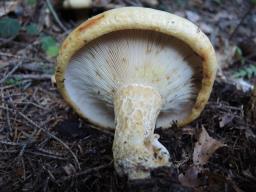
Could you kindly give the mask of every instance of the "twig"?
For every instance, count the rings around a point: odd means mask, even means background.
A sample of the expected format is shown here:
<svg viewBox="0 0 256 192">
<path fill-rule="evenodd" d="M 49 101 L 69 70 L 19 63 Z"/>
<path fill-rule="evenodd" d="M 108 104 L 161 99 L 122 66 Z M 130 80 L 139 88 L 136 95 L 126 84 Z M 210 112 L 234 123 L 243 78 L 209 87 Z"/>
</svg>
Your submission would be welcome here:
<svg viewBox="0 0 256 192">
<path fill-rule="evenodd" d="M 47 109 L 33 102 L 20 102 L 12 101 L 11 104 L 24 105 L 32 105 L 40 109 L 46 110 Z M 10 104 L 10 102 L 7 102 L 7 104 Z"/>
<path fill-rule="evenodd" d="M 250 7 L 243 16 L 234 30 L 231 34 L 229 38 L 230 41 L 234 36 L 238 29 L 241 25 L 245 19 L 250 13 L 253 8 L 253 6 L 250 6 Z"/>
<path fill-rule="evenodd" d="M 229 175 L 226 179 L 231 185 L 233 189 L 237 192 L 244 192 L 244 191 L 240 189 L 237 185 L 232 179 Z"/>
<path fill-rule="evenodd" d="M 8 150 L 4 150 L 0 149 L 0 153 L 17 153 L 19 151 L 16 149 Z"/>
<path fill-rule="evenodd" d="M 26 178 L 26 169 L 25 165 L 24 158 L 21 158 L 21 160 L 24 172 L 23 170 L 23 180 L 27 179 Z"/>
<path fill-rule="evenodd" d="M 18 55 L 10 54 L 11 53 L 0 52 L 0 56 L 2 56 L 14 58 L 16 59 L 29 61 L 42 62 L 40 59 L 35 58 L 31 58 Z"/>
<path fill-rule="evenodd" d="M 14 66 L 12 70 L 0 80 L 0 84 L 6 81 L 10 75 L 12 75 L 23 63 L 24 62 L 20 62 L 15 66 Z"/>
<path fill-rule="evenodd" d="M 7 127 L 9 134 L 11 132 L 12 128 L 10 119 L 9 112 L 10 111 L 6 110 L 6 119 L 8 127 L 8 129 Z M 4 98 L 5 96 L 3 91 L 1 89 L 1 94 L 2 100 L 1 98 L 3 105 L 4 106 L 8 108 L 8 105 L 5 104 L 5 99 Z"/>
<path fill-rule="evenodd" d="M 23 144 L 23 145 L 20 151 L 18 156 L 20 157 L 23 156 L 24 152 L 27 147 L 28 143 L 27 143 Z"/>
<path fill-rule="evenodd" d="M 42 131 L 51 138 L 55 139 L 57 141 L 63 145 L 71 154 L 75 160 L 77 167 L 80 170 L 81 169 L 78 159 L 74 153 L 69 147 L 70 146 L 66 146 L 68 145 L 66 144 L 60 139 L 54 135 L 50 133 L 46 130 L 42 128 L 38 125 L 25 115 L 22 113 L 14 109 L 10 109 L 5 107 L 0 106 L 0 108 L 4 109 L 9 110 L 12 112 L 16 111 L 16 114 L 20 115 L 22 117 L 32 125 L 36 127 L 38 129 Z"/>
<path fill-rule="evenodd" d="M 26 151 L 26 153 L 27 153 L 40 156 L 46 157 L 54 159 L 63 160 L 68 160 L 66 158 L 57 156 L 55 155 L 40 153 L 40 152 Z"/>
<path fill-rule="evenodd" d="M 0 140 L 0 144 L 2 144 L 14 146 L 20 146 L 21 144 L 13 142 L 11 142 Z"/>
<path fill-rule="evenodd" d="M 55 20 L 61 29 L 65 32 L 68 30 L 62 23 L 59 18 L 52 5 L 52 4 L 51 0 L 46 0 L 47 4 L 47 5 Z"/>
<path fill-rule="evenodd" d="M 15 84 L 11 84 L 13 85 L 9 85 L 1 87 L 0 86 L 0 90 L 10 89 L 16 86 Z"/>
<path fill-rule="evenodd" d="M 5 45 L 6 44 L 7 44 L 15 39 L 15 35 L 14 37 L 6 38 L 8 39 L 2 38 L 0 38 L 0 47 Z"/>
<path fill-rule="evenodd" d="M 44 63 L 42 63 L 42 66 L 40 63 L 36 62 L 31 62 L 33 63 L 28 63 L 21 66 L 21 70 L 22 69 L 34 72 L 43 72 L 43 66 L 47 65 Z"/>
<path fill-rule="evenodd" d="M 43 165 L 42 164 L 42 168 L 48 172 L 49 176 L 50 176 L 52 181 L 56 181 L 56 179 L 50 170 L 48 169 Z"/>
<path fill-rule="evenodd" d="M 66 155 L 61 153 L 50 151 L 52 150 L 48 150 L 41 148 L 35 148 L 40 152 L 46 154 L 52 155 L 60 157 L 64 157 Z"/>
<path fill-rule="evenodd" d="M 92 172 L 98 171 L 105 168 L 109 167 L 113 162 L 113 161 L 109 162 L 108 164 L 102 165 L 88 169 L 85 170 L 74 174 L 69 176 L 64 177 L 58 180 L 57 182 L 70 180 L 70 179 L 84 175 L 88 174 Z"/>
<path fill-rule="evenodd" d="M 0 56 L 5 56 L 5 57 L 12 57 L 12 58 L 16 58 L 16 59 L 25 59 L 25 58 L 21 57 L 21 56 L 14 55 L 9 53 L 5 53 L 5 52 L 0 52 Z M 27 58 L 26 59 L 27 59 Z"/>
<path fill-rule="evenodd" d="M 38 80 L 51 80 L 51 75 L 45 74 L 18 74 L 16 75 L 12 75 L 11 77 L 19 79 L 23 79 Z"/>
<path fill-rule="evenodd" d="M 18 114 L 28 121 L 30 123 L 36 127 L 41 130 L 45 133 L 50 137 L 54 139 L 63 145 L 71 154 L 75 160 L 76 163 L 79 170 L 81 169 L 80 166 L 78 159 L 71 149 L 60 139 L 54 135 L 45 130 L 40 127 L 30 119 L 26 116 L 23 114 L 19 112 L 18 113 Z"/>
</svg>

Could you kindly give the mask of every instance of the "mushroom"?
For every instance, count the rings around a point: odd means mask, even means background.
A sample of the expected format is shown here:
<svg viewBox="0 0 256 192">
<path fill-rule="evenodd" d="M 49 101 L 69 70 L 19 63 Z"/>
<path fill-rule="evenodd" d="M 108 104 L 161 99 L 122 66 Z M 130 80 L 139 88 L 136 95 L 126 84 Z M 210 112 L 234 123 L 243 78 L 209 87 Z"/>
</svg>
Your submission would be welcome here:
<svg viewBox="0 0 256 192">
<path fill-rule="evenodd" d="M 90 8 L 92 5 L 92 0 L 64 0 L 63 3 L 63 7 L 66 8 L 80 9 L 85 8 Z"/>
<path fill-rule="evenodd" d="M 166 129 L 171 127 L 175 121 L 179 127 L 187 124 L 199 116 L 208 100 L 216 74 L 216 60 L 214 50 L 208 38 L 196 25 L 185 19 L 166 12 L 147 8 L 127 7 L 107 11 L 93 17 L 80 25 L 65 39 L 60 50 L 55 76 L 58 89 L 66 101 L 72 106 L 74 110 L 98 128 L 102 130 L 106 129 L 115 131 L 113 146 L 114 167 L 119 175 L 128 175 L 128 179 L 141 179 L 149 177 L 152 169 L 163 166 L 171 166 L 168 150 L 158 141 L 159 135 L 154 133 L 154 129 Z"/>
</svg>

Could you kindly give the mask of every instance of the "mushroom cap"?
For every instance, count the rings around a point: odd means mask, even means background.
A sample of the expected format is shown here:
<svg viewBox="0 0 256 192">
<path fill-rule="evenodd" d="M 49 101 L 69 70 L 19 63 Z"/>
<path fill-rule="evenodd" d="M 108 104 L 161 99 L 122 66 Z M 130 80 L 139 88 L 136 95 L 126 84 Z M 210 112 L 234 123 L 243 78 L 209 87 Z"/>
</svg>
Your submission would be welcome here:
<svg viewBox="0 0 256 192">
<path fill-rule="evenodd" d="M 191 79 L 193 71 L 198 74 L 197 87 L 195 88 L 188 83 L 188 78 L 180 82 L 179 87 L 186 87 L 190 95 L 195 95 L 192 102 L 179 103 L 179 101 L 173 103 L 176 107 L 183 106 L 183 111 L 178 111 L 176 114 L 168 111 L 168 109 L 160 114 L 156 124 L 156 128 L 168 128 L 172 125 L 173 120 L 177 120 L 178 127 L 189 123 L 199 116 L 207 102 L 211 92 L 216 73 L 217 65 L 215 53 L 213 48 L 208 38 L 196 25 L 185 19 L 175 15 L 162 11 L 146 8 L 128 7 L 109 10 L 93 17 L 80 25 L 66 38 L 61 47 L 57 61 L 57 66 L 55 76 L 58 89 L 64 98 L 73 108 L 76 112 L 100 129 L 104 128 L 112 130 L 115 130 L 114 115 L 112 104 L 112 96 L 109 92 L 97 97 L 97 90 L 90 96 L 86 95 L 86 91 L 81 94 L 78 90 L 84 86 L 91 86 L 92 91 L 95 85 L 87 82 L 86 85 L 81 85 L 74 86 L 80 79 L 72 79 L 73 76 L 86 75 L 91 69 L 85 67 L 83 70 L 77 69 L 80 65 L 87 66 L 91 59 L 95 59 L 95 55 L 88 56 L 87 51 L 93 52 L 102 42 L 105 43 L 105 47 L 116 47 L 111 42 L 115 41 L 126 42 L 125 36 L 132 36 L 133 40 L 133 33 L 137 34 L 137 38 L 146 41 L 156 38 L 160 38 L 166 49 L 164 59 L 169 53 L 172 58 L 163 60 L 164 71 L 168 69 L 168 65 L 172 66 L 173 63 L 177 62 L 175 66 L 181 66 L 178 72 L 179 76 L 189 76 Z M 159 71 L 157 66 L 153 66 L 150 72 L 153 79 L 156 75 L 153 70 Z M 193 58 L 186 60 L 185 56 L 189 51 L 193 52 Z M 165 93 L 164 84 L 159 92 L 162 97 Z M 186 67 L 191 62 L 193 66 L 190 71 L 186 71 Z M 122 53 L 130 56 L 137 53 L 134 50 L 127 53 Z M 94 63 L 90 65 L 94 68 L 103 67 Z M 97 73 L 95 77 L 89 75 L 89 80 L 97 79 Z M 158 57 L 152 56 L 151 59 L 157 62 Z M 137 46 L 136 41 L 132 42 L 130 46 Z M 92 97 L 94 96 L 101 102 L 96 102 Z M 181 93 L 177 99 L 184 99 Z M 182 57 L 186 62 L 178 62 Z M 115 51 L 121 50 L 126 48 L 116 48 Z M 102 58 L 99 52 L 96 58 Z M 174 86 L 173 93 L 178 88 Z M 190 100 L 189 96 L 184 98 L 186 100 Z M 124 73 L 119 79 L 127 75 Z M 171 48 L 168 44 L 174 44 Z M 83 60 L 84 55 L 88 58 Z M 164 72 L 159 75 L 166 75 Z M 74 66 L 72 71 L 70 66 Z M 175 68 L 170 68 L 170 70 L 175 70 Z M 175 72 L 170 72 L 171 76 Z M 136 81 L 131 83 L 140 83 Z M 192 89 L 196 90 L 194 94 Z M 103 50 L 101 54 L 105 54 Z M 106 101 L 106 105 L 102 104 Z"/>
<path fill-rule="evenodd" d="M 90 8 L 92 5 L 92 0 L 64 0 L 63 2 L 63 6 L 64 8 L 77 9 Z"/>
</svg>

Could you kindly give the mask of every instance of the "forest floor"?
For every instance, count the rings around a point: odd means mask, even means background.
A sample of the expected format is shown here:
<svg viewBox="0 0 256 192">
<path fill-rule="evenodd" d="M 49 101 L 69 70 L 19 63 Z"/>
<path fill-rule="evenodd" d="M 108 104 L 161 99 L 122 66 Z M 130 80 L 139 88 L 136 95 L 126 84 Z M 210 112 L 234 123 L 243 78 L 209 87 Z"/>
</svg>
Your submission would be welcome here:
<svg viewBox="0 0 256 192">
<path fill-rule="evenodd" d="M 164 0 L 135 0 L 131 1 L 119 0 L 96 0 L 91 7 L 83 11 L 64 10 L 59 0 L 30 0 L 22 1 L 15 0 L 0 2 L 0 192 L 17 191 L 133 191 L 230 191 L 243 192 L 256 191 L 256 91 L 252 92 L 253 86 L 256 82 L 256 9 L 255 2 L 238 0 L 231 1 L 213 0 L 193 0 L 189 1 L 183 0 L 172 1 Z M 217 77 L 209 102 L 198 119 L 186 127 L 178 128 L 174 126 L 170 129 L 155 131 L 160 134 L 160 141 L 170 151 L 173 167 L 153 170 L 151 179 L 132 182 L 118 176 L 114 170 L 112 152 L 113 132 L 102 132 L 92 128 L 90 124 L 78 116 L 64 101 L 58 92 L 51 78 L 55 70 L 56 58 L 59 46 L 68 33 L 80 23 L 90 17 L 105 10 L 120 6 L 144 6 L 164 10 L 185 17 L 195 23 L 206 33 L 216 49 L 219 66 Z M 203 135 L 214 143 L 218 143 L 218 148 L 206 142 L 204 147 L 211 151 L 202 167 L 195 166 L 193 159 L 194 153 L 197 148 L 198 140 L 203 139 Z"/>
</svg>

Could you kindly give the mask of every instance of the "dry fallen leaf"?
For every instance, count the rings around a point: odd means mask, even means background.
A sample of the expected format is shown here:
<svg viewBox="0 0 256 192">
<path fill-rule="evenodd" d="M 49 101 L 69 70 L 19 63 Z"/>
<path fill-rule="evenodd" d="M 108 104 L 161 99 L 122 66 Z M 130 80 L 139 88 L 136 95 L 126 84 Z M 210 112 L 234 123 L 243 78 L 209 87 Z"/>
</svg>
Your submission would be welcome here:
<svg viewBox="0 0 256 192">
<path fill-rule="evenodd" d="M 193 187 L 191 188 L 199 186 L 201 183 L 201 182 L 199 178 L 199 173 L 201 172 L 200 168 L 196 166 L 193 166 L 191 167 L 187 170 L 186 170 L 185 174 L 180 174 L 178 177 L 180 183 L 184 186 L 189 187 Z"/>
<path fill-rule="evenodd" d="M 0 17 L 4 16 L 11 12 L 15 12 L 16 10 L 16 8 L 17 10 L 19 5 L 20 7 L 19 2 L 20 1 L 3 1 L 1 2 L 0 3 Z"/>
<path fill-rule="evenodd" d="M 200 16 L 195 12 L 191 11 L 187 10 L 189 11 L 185 11 L 185 12 L 187 19 L 195 23 L 199 21 L 200 20 Z"/>
<path fill-rule="evenodd" d="M 222 128 L 232 121 L 233 120 L 235 116 L 231 114 L 225 114 L 221 117 L 220 118 L 219 124 L 220 128 Z"/>
<path fill-rule="evenodd" d="M 220 42 L 222 45 L 220 49 L 216 50 L 216 55 L 218 64 L 220 69 L 224 69 L 229 67 L 229 66 L 233 64 L 234 60 L 234 58 L 236 50 L 237 47 L 234 45 L 232 45 L 228 42 L 224 40 L 221 41 L 223 41 L 222 43 Z"/>
<path fill-rule="evenodd" d="M 239 79 L 231 78 L 230 80 L 232 83 L 233 84 L 236 86 L 237 90 L 239 90 L 245 92 L 251 91 L 253 88 L 253 86 L 250 82 L 243 79 Z"/>
<path fill-rule="evenodd" d="M 66 174 L 69 175 L 74 175 L 72 174 L 76 173 L 76 171 L 74 165 L 73 166 L 70 162 L 69 164 L 65 165 L 63 168 Z"/>
<path fill-rule="evenodd" d="M 0 69 L 1 69 L 9 65 L 9 62 L 4 61 L 0 60 Z"/>
<path fill-rule="evenodd" d="M 204 175 L 204 168 L 201 166 L 206 164 L 214 152 L 219 148 L 225 146 L 223 143 L 209 136 L 205 128 L 202 128 L 202 130 L 199 136 L 198 142 L 195 145 L 194 151 L 193 154 L 193 164 L 189 169 L 188 168 L 184 174 L 180 174 L 178 178 L 180 182 L 183 186 L 195 188 L 202 184 L 203 182 L 203 177 L 200 178 L 200 175 Z"/>
<path fill-rule="evenodd" d="M 201 30 L 205 33 L 209 34 L 213 34 L 211 33 L 215 30 L 214 29 L 210 24 L 203 22 L 199 22 L 199 26 Z"/>
<path fill-rule="evenodd" d="M 232 20 L 236 19 L 236 16 L 232 14 L 231 13 L 224 10 L 219 12 L 214 16 L 213 20 L 216 22 L 220 22 L 219 21 L 224 19 L 227 20 Z"/>
<path fill-rule="evenodd" d="M 209 135 L 205 129 L 204 127 L 203 127 L 199 137 L 199 139 L 195 145 L 194 151 L 193 154 L 193 161 L 194 165 L 200 165 L 198 166 L 205 165 L 208 161 L 209 159 L 216 150 L 221 147 L 226 146 L 223 143 L 209 136 Z"/>
<path fill-rule="evenodd" d="M 246 118 L 248 122 L 253 122 L 251 123 L 256 124 L 256 84 L 255 84 L 249 101 L 246 107 L 245 106 L 245 110 Z"/>
</svg>

